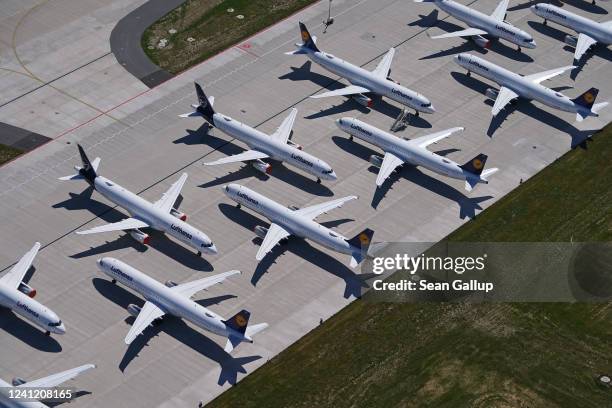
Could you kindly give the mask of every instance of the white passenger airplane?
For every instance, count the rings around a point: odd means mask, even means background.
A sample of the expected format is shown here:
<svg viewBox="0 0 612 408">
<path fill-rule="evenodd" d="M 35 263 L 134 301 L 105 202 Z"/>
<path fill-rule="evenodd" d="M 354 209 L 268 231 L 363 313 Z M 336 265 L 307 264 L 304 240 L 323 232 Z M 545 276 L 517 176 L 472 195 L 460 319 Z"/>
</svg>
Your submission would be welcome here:
<svg viewBox="0 0 612 408">
<path fill-rule="evenodd" d="M 568 66 L 524 76 L 508 70 L 478 57 L 464 53 L 454 57 L 455 62 L 466 69 L 469 75 L 474 72 L 501 85 L 500 90 L 488 89 L 486 95 L 495 101 L 492 111 L 493 116 L 497 115 L 502 109 L 515 99 L 521 97 L 531 100 L 536 100 L 548 106 L 564 111 L 576 113 L 576 120 L 580 122 L 590 116 L 599 116 L 598 112 L 609 104 L 606 102 L 594 104 L 596 98 L 599 91 L 594 87 L 573 99 L 542 85 L 540 83 L 576 67 Z"/>
<path fill-rule="evenodd" d="M 125 339 L 125 343 L 129 344 L 149 326 L 167 314 L 185 319 L 206 330 L 228 339 L 224 350 L 229 353 L 241 342 L 253 343 L 252 336 L 268 327 L 267 323 L 248 326 L 250 313 L 244 309 L 229 319 L 225 319 L 190 299 L 196 293 L 209 287 L 222 282 L 229 276 L 240 274 L 240 271 L 230 271 L 183 284 L 177 284 L 168 280 L 165 285 L 117 259 L 105 257 L 97 261 L 99 269 L 111 278 L 113 283 L 120 282 L 145 297 L 146 302 L 142 308 L 135 305 L 128 305 L 128 312 L 136 318 Z"/>
<path fill-rule="evenodd" d="M 435 109 L 430 101 L 424 96 L 407 88 L 402 86 L 390 79 L 391 65 L 395 50 L 391 48 L 372 72 L 366 70 L 325 52 L 320 51 L 316 45 L 316 38 L 310 35 L 305 25 L 300 22 L 299 24 L 303 43 L 295 44 L 299 49 L 285 53 L 289 55 L 305 54 L 310 59 L 329 71 L 348 80 L 352 84 L 344 88 L 312 96 L 310 98 L 319 98 L 335 96 L 349 96 L 363 106 L 372 107 L 373 100 L 366 95 L 371 93 L 384 96 L 415 110 L 416 117 L 420 112 L 427 113 L 434 113 Z"/>
<path fill-rule="evenodd" d="M 347 133 L 358 138 L 375 145 L 385 152 L 384 158 L 373 154 L 370 158 L 370 162 L 375 166 L 380 168 L 376 182 L 376 186 L 381 186 L 396 168 L 406 163 L 416 166 L 422 166 L 432 171 L 442 175 L 461 180 L 465 180 L 465 190 L 470 191 L 479 183 L 488 184 L 488 177 L 497 172 L 498 168 L 484 169 L 487 158 L 486 154 L 480 154 L 462 166 L 444 157 L 427 150 L 427 146 L 443 139 L 458 131 L 462 131 L 463 127 L 457 127 L 409 140 L 401 139 L 395 136 L 354 118 L 345 117 L 335 121 L 337 126 Z"/>
<path fill-rule="evenodd" d="M 57 315 L 57 314 L 33 299 L 36 295 L 37 291 L 22 281 L 30 268 L 37 253 L 40 248 L 40 243 L 36 242 L 34 246 L 4 275 L 0 279 L 0 306 L 8 308 L 28 320 L 32 322 L 43 329 L 48 336 L 52 333 L 59 334 L 65 334 L 66 329 L 64 325 Z"/>
<path fill-rule="evenodd" d="M 565 43 L 575 48 L 574 59 L 575 62 L 580 61 L 585 52 L 598 42 L 607 45 L 612 44 L 612 20 L 607 22 L 599 23 L 584 17 L 580 16 L 558 7 L 544 3 L 540 3 L 530 7 L 531 11 L 544 19 L 545 26 L 548 20 L 555 22 L 565 27 L 572 29 L 578 33 L 578 37 L 567 35 L 565 38 Z"/>
<path fill-rule="evenodd" d="M 41 388 L 48 389 L 59 386 L 65 382 L 73 379 L 85 372 L 96 367 L 94 364 L 88 364 L 45 377 L 36 380 L 26 381 L 21 378 L 13 378 L 12 385 L 0 379 L 0 406 L 8 408 L 48 408 L 48 406 L 38 401 L 22 398 L 11 398 L 11 391 L 16 392 L 29 388 Z"/>
<path fill-rule="evenodd" d="M 260 261 L 280 242 L 285 240 L 292 235 L 312 240 L 323 246 L 338 252 L 351 255 L 350 266 L 354 268 L 366 258 L 374 231 L 366 229 L 350 239 L 346 238 L 340 234 L 314 221 L 317 216 L 342 206 L 345 202 L 357 199 L 357 196 L 350 196 L 303 208 L 292 207 L 288 208 L 246 187 L 236 184 L 229 184 L 224 187 L 225 194 L 240 206 L 243 205 L 264 216 L 270 220 L 271 224 L 268 229 L 258 225 L 254 231 L 263 241 L 255 259 Z"/>
<path fill-rule="evenodd" d="M 336 180 L 336 175 L 331 167 L 325 162 L 303 151 L 301 146 L 292 142 L 289 138 L 297 113 L 297 109 L 293 108 L 277 130 L 271 135 L 267 135 L 258 130 L 229 117 L 215 112 L 212 107 L 214 101 L 213 97 L 208 98 L 197 82 L 195 86 L 200 105 L 192 105 L 196 110 L 190 113 L 179 115 L 185 117 L 201 116 L 212 126 L 217 127 L 225 133 L 247 144 L 251 150 L 235 155 L 204 164 L 209 165 L 214 165 L 238 162 L 250 162 L 254 168 L 263 173 L 272 174 L 272 165 L 262 160 L 269 158 L 290 164 L 316 177 L 319 184 L 321 179 L 330 180 Z"/>
<path fill-rule="evenodd" d="M 77 234 L 88 234 L 115 231 L 127 231 L 132 238 L 142 244 L 149 244 L 150 236 L 139 229 L 149 227 L 166 233 L 197 250 L 199 256 L 204 252 L 210 254 L 217 254 L 217 249 L 208 236 L 196 228 L 186 223 L 186 215 L 173 207 L 187 178 L 187 172 L 183 174 L 157 202 L 151 203 L 110 180 L 96 174 L 101 158 L 96 158 L 90 162 L 82 147 L 78 145 L 83 167 L 75 166 L 78 173 L 70 176 L 61 177 L 60 180 L 85 180 L 97 191 L 112 202 L 127 210 L 131 217 L 121 221 L 96 227 L 83 231 L 78 231 Z"/>
<path fill-rule="evenodd" d="M 467 24 L 470 28 L 463 30 L 431 37 L 434 39 L 456 37 L 467 37 L 471 39 L 479 46 L 483 48 L 490 48 L 490 41 L 482 35 L 488 35 L 506 40 L 518 46 L 518 50 L 521 51 L 521 47 L 535 48 L 536 44 L 531 35 L 505 21 L 505 18 L 509 0 L 502 0 L 490 16 L 451 0 L 414 0 L 414 2 L 421 3 L 427 2 L 434 3 L 437 7 L 459 20 Z"/>
</svg>

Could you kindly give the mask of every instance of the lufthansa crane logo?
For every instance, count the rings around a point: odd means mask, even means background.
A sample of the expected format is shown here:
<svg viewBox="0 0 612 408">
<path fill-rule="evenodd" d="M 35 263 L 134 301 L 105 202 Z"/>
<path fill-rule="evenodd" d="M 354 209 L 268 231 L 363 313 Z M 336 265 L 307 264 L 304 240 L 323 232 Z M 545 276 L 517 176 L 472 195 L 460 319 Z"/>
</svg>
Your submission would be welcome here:
<svg viewBox="0 0 612 408">
<path fill-rule="evenodd" d="M 304 31 L 301 31 L 302 41 L 305 43 L 309 41 L 310 40 L 310 36 L 308 32 L 306 30 L 302 30 Z"/>
<path fill-rule="evenodd" d="M 363 245 L 367 245 L 370 243 L 370 239 L 368 235 L 364 232 L 362 232 L 359 236 L 360 243 Z"/>
<path fill-rule="evenodd" d="M 586 92 L 584 96 L 584 100 L 588 103 L 590 103 L 594 102 L 595 99 L 592 93 L 590 92 Z"/>
<path fill-rule="evenodd" d="M 483 167 L 483 163 L 482 160 L 478 159 L 474 159 L 472 163 L 473 167 L 478 170 L 479 170 Z"/>
<path fill-rule="evenodd" d="M 246 326 L 247 322 L 247 321 L 243 315 L 239 314 L 235 316 L 235 323 L 236 323 L 238 327 L 242 327 Z"/>
</svg>

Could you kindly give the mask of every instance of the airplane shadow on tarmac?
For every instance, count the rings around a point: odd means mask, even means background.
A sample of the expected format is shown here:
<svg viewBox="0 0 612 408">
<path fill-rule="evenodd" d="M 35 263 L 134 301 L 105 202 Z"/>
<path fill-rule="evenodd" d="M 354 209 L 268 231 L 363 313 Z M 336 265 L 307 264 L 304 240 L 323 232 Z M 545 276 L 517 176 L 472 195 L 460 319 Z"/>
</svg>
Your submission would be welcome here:
<svg viewBox="0 0 612 408">
<path fill-rule="evenodd" d="M 61 344 L 52 336 L 47 336 L 44 332 L 17 315 L 9 309 L 0 307 L 0 331 L 5 332 L 22 341 L 31 347 L 44 352 L 60 353 L 62 350 Z"/>
<path fill-rule="evenodd" d="M 574 148 L 578 146 L 585 148 L 590 137 L 600 129 L 593 129 L 583 130 L 577 129 L 574 125 L 547 111 L 540 108 L 529 101 L 520 99 L 504 109 L 496 116 L 492 117 L 487 133 L 488 137 L 493 137 L 495 132 L 499 129 L 506 118 L 516 110 L 517 111 L 540 121 L 557 130 L 566 134 L 571 137 L 570 147 Z M 484 95 L 489 85 L 475 78 L 459 72 L 451 72 L 451 76 L 458 82 Z M 484 103 L 490 106 L 493 106 L 493 101 L 487 98 Z"/>
<path fill-rule="evenodd" d="M 345 97 L 336 97 L 342 99 L 341 103 L 304 117 L 306 119 L 315 119 L 345 112 L 350 112 L 356 109 L 363 113 L 368 113 L 371 109 L 395 119 L 400 113 L 402 109 L 385 101 L 381 96 L 372 94 L 371 96 L 373 103 L 371 108 L 364 107 L 353 100 Z M 337 80 L 334 80 L 326 76 L 311 71 L 311 61 L 307 61 L 300 67 L 289 67 L 293 71 L 277 78 L 282 79 L 288 79 L 294 81 L 302 81 L 306 80 L 314 83 L 328 90 L 334 90 L 343 88 L 347 86 Z M 431 128 L 432 126 L 429 122 L 421 117 L 416 117 L 412 114 L 411 119 L 411 126 L 423 128 Z"/>
<path fill-rule="evenodd" d="M 259 356 L 234 357 L 224 351 L 222 347 L 202 333 L 186 324 L 182 319 L 172 316 L 165 316 L 160 323 L 155 323 L 153 327 L 149 327 L 129 345 L 118 368 L 123 372 L 128 366 L 140 353 L 150 340 L 157 336 L 162 331 L 181 343 L 191 348 L 205 357 L 218 363 L 221 369 L 218 385 L 228 384 L 235 385 L 237 381 L 238 373 L 246 373 L 245 365 L 263 357 Z M 142 299 L 120 286 L 112 283 L 106 279 L 94 278 L 93 285 L 99 293 L 125 310 L 129 304 L 135 304 L 140 306 L 144 303 Z M 225 300 L 236 297 L 230 294 L 197 301 L 201 305 L 206 307 L 214 304 L 218 304 Z M 126 323 L 133 323 L 134 318 L 130 316 L 125 319 Z"/>
<path fill-rule="evenodd" d="M 348 299 L 352 296 L 357 298 L 361 297 L 362 288 L 368 287 L 364 280 L 351 269 L 336 259 L 314 247 L 308 241 L 295 237 L 291 237 L 286 243 L 275 247 L 264 259 L 259 262 L 251 279 L 251 282 L 255 287 L 261 278 L 275 262 L 275 259 L 287 250 L 295 255 L 344 280 L 346 286 L 343 296 Z M 229 204 L 221 203 L 218 208 L 227 218 L 251 231 L 258 225 L 264 225 L 268 226 L 269 224 L 243 210 Z M 257 244 L 261 243 L 261 238 L 256 238 L 252 241 Z M 346 220 L 341 220 L 340 224 Z M 346 255 L 347 262 L 349 256 Z"/>
<path fill-rule="evenodd" d="M 379 189 L 374 183 L 372 188 L 375 189 L 371 205 L 376 209 L 388 191 L 399 178 L 402 177 L 413 183 L 429 190 L 452 201 L 456 202 L 459 207 L 459 216 L 461 219 L 470 218 L 475 218 L 477 210 L 482 210 L 480 203 L 493 198 L 492 196 L 473 197 L 469 197 L 456 189 L 441 181 L 424 173 L 417 167 L 405 165 L 391 175 Z M 381 154 L 361 144 L 354 140 L 338 136 L 333 136 L 332 139 L 337 146 L 346 151 L 368 162 L 370 156 L 374 154 L 379 155 Z M 371 166 L 368 170 L 374 173 L 378 173 L 378 168 Z M 447 154 L 451 151 L 455 151 L 458 149 L 449 149 L 437 153 Z"/>
<path fill-rule="evenodd" d="M 118 238 L 100 245 L 70 256 L 71 258 L 78 259 L 107 253 L 111 251 L 132 247 L 140 252 L 147 251 L 151 247 L 178 262 L 193 269 L 203 271 L 213 271 L 212 265 L 205 259 L 199 256 L 163 233 L 150 228 L 144 229 L 151 237 L 150 244 L 146 246 L 137 242 L 125 233 Z M 105 223 L 117 222 L 128 217 L 127 215 L 115 208 L 91 198 L 93 188 L 89 187 L 79 194 L 69 193 L 70 199 L 54 204 L 52 208 L 63 208 L 70 211 L 86 209 Z M 114 232 L 97 234 L 103 237 Z M 85 229 L 83 224 L 76 229 Z"/>
<path fill-rule="evenodd" d="M 316 182 L 316 178 L 306 176 L 293 170 L 282 163 L 274 160 L 266 160 L 272 164 L 272 176 L 286 183 L 297 187 L 313 195 L 326 196 L 332 196 L 333 192 L 327 187 L 322 184 Z M 228 156 L 242 153 L 246 150 L 233 143 L 242 143 L 234 139 L 228 141 L 211 134 L 207 126 L 202 126 L 195 131 L 187 129 L 188 134 L 177 139 L 173 143 L 177 144 L 181 143 L 189 145 L 204 144 Z M 270 176 L 263 174 L 249 165 L 244 165 L 237 170 L 229 172 L 227 175 L 220 177 L 200 185 L 200 187 L 205 188 L 234 182 L 251 177 L 255 177 L 261 180 L 267 180 Z M 224 165 L 230 167 L 233 164 Z"/>
<path fill-rule="evenodd" d="M 434 9 L 429 15 L 419 15 L 420 19 L 408 24 L 408 26 L 415 26 L 425 28 L 436 27 L 447 33 L 463 30 L 466 28 L 447 21 L 438 19 L 438 10 Z M 437 58 L 445 56 L 453 55 L 464 52 L 478 52 L 481 54 L 487 54 L 488 50 L 477 45 L 471 40 L 460 37 L 458 38 L 464 42 L 456 46 L 419 58 L 422 60 Z M 491 39 L 490 46 L 491 50 L 510 59 L 523 62 L 534 62 L 533 58 L 500 41 L 493 37 L 488 37 Z M 438 40 L 434 39 L 430 39 L 433 45 Z"/>
</svg>

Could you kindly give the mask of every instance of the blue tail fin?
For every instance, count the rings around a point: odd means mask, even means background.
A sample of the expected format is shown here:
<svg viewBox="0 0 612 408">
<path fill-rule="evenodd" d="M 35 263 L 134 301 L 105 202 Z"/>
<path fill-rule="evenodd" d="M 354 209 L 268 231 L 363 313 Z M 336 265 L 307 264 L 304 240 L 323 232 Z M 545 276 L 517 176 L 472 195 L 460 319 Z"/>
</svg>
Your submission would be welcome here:
<svg viewBox="0 0 612 408">
<path fill-rule="evenodd" d="M 303 44 L 302 46 L 315 52 L 319 52 L 319 49 L 317 47 L 313 38 L 306 27 L 302 22 L 299 22 L 300 31 L 301 33 L 301 37 Z"/>
<path fill-rule="evenodd" d="M 79 174 L 86 179 L 88 183 L 92 184 L 97 176 L 96 172 L 90 161 L 84 151 L 84 150 L 80 144 L 77 144 L 78 150 L 82 161 L 83 167 L 79 170 Z"/>
<path fill-rule="evenodd" d="M 232 317 L 224 321 L 227 326 L 235 330 L 240 333 L 244 334 L 247 328 L 250 316 L 250 312 L 246 310 L 242 310 Z"/>
<path fill-rule="evenodd" d="M 460 167 L 464 170 L 468 172 L 476 175 L 480 175 L 483 171 L 485 164 L 487 160 L 488 156 L 482 153 L 481 153 Z"/>
<path fill-rule="evenodd" d="M 199 105 L 196 110 L 203 115 L 208 122 L 212 123 L 212 119 L 215 113 L 215 112 L 208 98 L 205 94 L 201 86 L 197 83 L 195 83 L 196 92 L 198 99 Z"/>
<path fill-rule="evenodd" d="M 593 87 L 587 91 L 572 100 L 573 102 L 590 110 L 594 104 L 599 91 L 598 89 Z"/>
</svg>

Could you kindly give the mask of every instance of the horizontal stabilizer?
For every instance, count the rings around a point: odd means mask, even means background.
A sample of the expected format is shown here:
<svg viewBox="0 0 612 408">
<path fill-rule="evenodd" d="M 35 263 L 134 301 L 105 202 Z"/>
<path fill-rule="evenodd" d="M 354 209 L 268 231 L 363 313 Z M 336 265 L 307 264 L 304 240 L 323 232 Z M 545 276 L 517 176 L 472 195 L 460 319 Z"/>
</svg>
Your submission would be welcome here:
<svg viewBox="0 0 612 408">
<path fill-rule="evenodd" d="M 261 324 L 252 325 L 247 327 L 245 334 L 245 336 L 250 337 L 264 330 L 268 327 L 269 327 L 268 323 L 259 323 Z"/>
<path fill-rule="evenodd" d="M 231 353 L 235 347 L 239 345 L 241 341 L 241 339 L 234 336 L 229 336 L 225 347 L 224 346 L 224 351 L 227 353 Z"/>
</svg>

